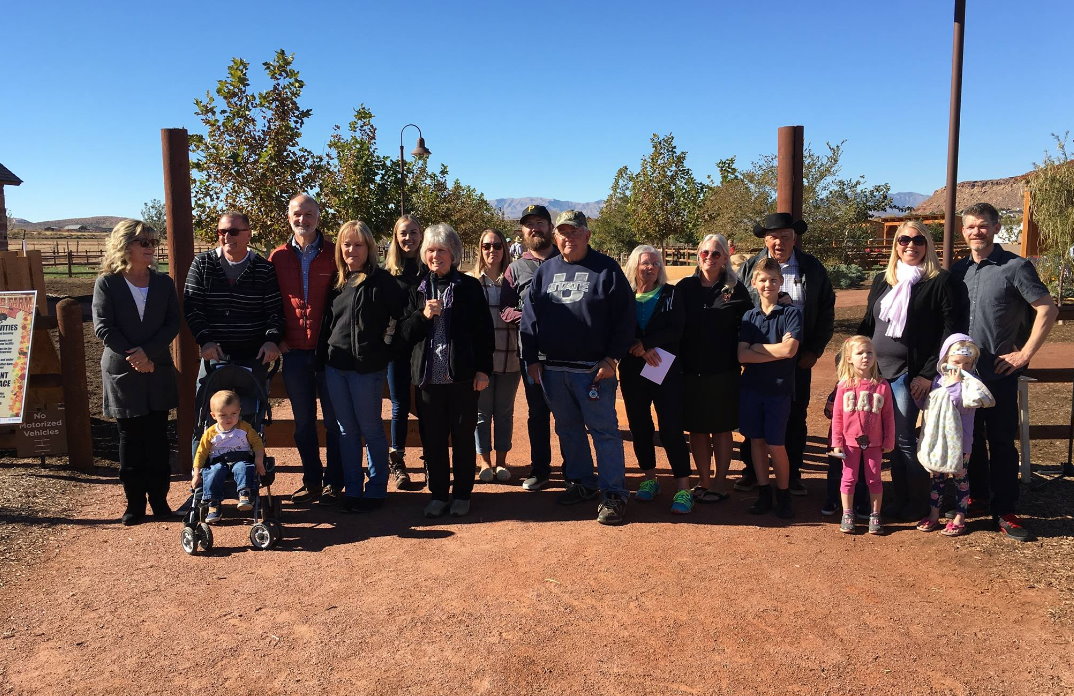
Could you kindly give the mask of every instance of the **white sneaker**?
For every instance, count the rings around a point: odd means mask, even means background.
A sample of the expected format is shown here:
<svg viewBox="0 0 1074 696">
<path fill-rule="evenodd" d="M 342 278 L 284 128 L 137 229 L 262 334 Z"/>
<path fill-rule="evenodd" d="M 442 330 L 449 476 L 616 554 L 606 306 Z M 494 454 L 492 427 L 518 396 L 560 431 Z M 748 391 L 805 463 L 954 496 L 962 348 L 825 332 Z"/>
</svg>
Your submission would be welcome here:
<svg viewBox="0 0 1074 696">
<path fill-rule="evenodd" d="M 496 477 L 496 471 L 490 467 L 481 469 L 478 475 L 478 480 L 484 483 L 489 483 L 494 481 Z"/>
<path fill-rule="evenodd" d="M 447 512 L 449 505 L 448 501 L 432 500 L 427 505 L 424 510 L 424 516 L 427 518 L 433 518 L 442 516 Z"/>
<path fill-rule="evenodd" d="M 535 476 L 530 476 L 523 481 L 522 486 L 523 489 L 529 491 L 538 491 L 550 485 L 550 480 L 546 478 L 539 478 Z"/>
<path fill-rule="evenodd" d="M 470 509 L 470 500 L 461 500 L 457 499 L 452 501 L 450 508 L 450 515 L 454 517 L 459 517 L 467 515 Z"/>
<path fill-rule="evenodd" d="M 503 467 L 495 467 L 495 479 L 500 482 L 504 482 L 509 481 L 512 477 L 511 472 L 507 468 Z"/>
</svg>

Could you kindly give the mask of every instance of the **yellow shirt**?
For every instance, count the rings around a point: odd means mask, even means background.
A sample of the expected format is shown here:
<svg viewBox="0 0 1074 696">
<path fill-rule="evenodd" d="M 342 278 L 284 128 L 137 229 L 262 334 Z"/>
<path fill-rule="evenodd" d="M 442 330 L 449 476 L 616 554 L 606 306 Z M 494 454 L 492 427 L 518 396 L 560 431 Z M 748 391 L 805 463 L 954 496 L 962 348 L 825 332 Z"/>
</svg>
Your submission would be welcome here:
<svg viewBox="0 0 1074 696">
<path fill-rule="evenodd" d="M 206 467 L 212 456 L 229 451 L 250 451 L 254 453 L 264 453 L 264 444 L 257 432 L 246 421 L 240 420 L 233 430 L 224 433 L 215 423 L 207 428 L 200 439 L 193 462 L 193 469 L 197 471 Z M 236 441 L 241 441 L 243 434 L 248 447 L 234 447 Z M 238 434 L 239 438 L 225 437 Z M 224 439 L 233 441 L 225 445 Z"/>
</svg>

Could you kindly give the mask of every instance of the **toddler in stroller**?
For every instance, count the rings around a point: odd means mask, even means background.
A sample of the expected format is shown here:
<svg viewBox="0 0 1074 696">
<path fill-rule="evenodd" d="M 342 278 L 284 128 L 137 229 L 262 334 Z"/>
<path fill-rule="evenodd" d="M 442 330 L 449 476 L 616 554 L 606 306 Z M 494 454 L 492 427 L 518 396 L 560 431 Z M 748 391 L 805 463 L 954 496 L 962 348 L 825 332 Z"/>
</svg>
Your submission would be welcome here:
<svg viewBox="0 0 1074 696">
<path fill-rule="evenodd" d="M 197 490 L 200 482 L 203 488 L 202 500 L 208 500 L 208 512 L 204 521 L 211 523 L 219 521 L 221 517 L 220 505 L 228 472 L 233 476 L 238 494 L 237 511 L 246 512 L 253 510 L 249 485 L 255 484 L 254 494 L 257 495 L 256 480 L 252 475 L 254 469 L 259 478 L 266 475 L 264 464 L 265 451 L 262 439 L 250 425 L 241 419 L 239 395 L 229 390 L 222 390 L 213 394 L 210 400 L 210 411 L 215 423 L 204 430 L 194 457 L 192 487 Z"/>
</svg>

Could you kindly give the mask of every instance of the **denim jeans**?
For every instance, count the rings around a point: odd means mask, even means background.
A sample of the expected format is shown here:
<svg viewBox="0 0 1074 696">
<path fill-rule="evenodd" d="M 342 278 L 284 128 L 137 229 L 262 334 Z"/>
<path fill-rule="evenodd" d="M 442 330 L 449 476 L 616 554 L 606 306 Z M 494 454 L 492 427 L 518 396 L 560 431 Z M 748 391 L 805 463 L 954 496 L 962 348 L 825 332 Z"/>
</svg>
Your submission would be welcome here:
<svg viewBox="0 0 1074 696">
<path fill-rule="evenodd" d="M 590 400 L 588 393 L 597 371 L 582 373 L 545 369 L 542 374 L 542 385 L 555 418 L 555 427 L 565 458 L 566 478 L 592 488 L 598 488 L 603 492 L 626 497 L 624 447 L 619 431 L 615 406 L 617 381 L 614 377 L 597 382 L 598 400 Z M 595 475 L 592 455 L 586 434 L 587 430 L 592 437 L 597 463 Z"/>
<path fill-rule="evenodd" d="M 922 517 L 927 511 L 931 482 L 930 476 L 917 459 L 917 445 L 916 426 L 919 410 L 911 395 L 910 388 L 912 377 L 907 373 L 893 380 L 889 380 L 894 408 L 896 443 L 895 451 L 890 454 L 892 483 L 890 499 L 885 499 L 885 507 L 906 511 L 906 517 Z"/>
<path fill-rule="evenodd" d="M 303 472 L 303 483 L 306 487 L 315 489 L 327 484 L 339 489 L 343 483 L 342 468 L 340 454 L 340 435 L 331 399 L 329 395 L 324 372 L 317 372 L 315 368 L 315 352 L 311 350 L 298 350 L 292 349 L 282 356 L 282 374 L 293 413 L 294 425 L 294 440 L 300 456 Z M 326 434 L 326 465 L 322 473 L 317 432 L 317 398 L 321 403 Z"/>
<path fill-rule="evenodd" d="M 202 499 L 219 503 L 222 499 L 225 485 L 229 471 L 233 476 L 237 491 L 249 490 L 250 485 L 253 481 L 255 473 L 255 465 L 249 461 L 241 461 L 229 464 L 221 462 L 207 467 L 202 470 Z M 253 495 L 258 491 L 250 491 Z"/>
<path fill-rule="evenodd" d="M 391 438 L 390 446 L 393 451 L 405 451 L 408 429 L 408 422 L 411 403 L 411 368 L 409 355 L 395 359 L 390 362 L 387 369 L 387 376 L 391 406 L 391 424 L 390 428 Z"/>
<path fill-rule="evenodd" d="M 493 373 L 489 375 L 489 386 L 478 394 L 477 425 L 475 431 L 476 450 L 479 455 L 488 453 L 493 450 L 497 452 L 506 452 L 512 449 L 512 439 L 514 404 L 520 378 L 520 373 L 511 372 L 507 373 Z"/>
<path fill-rule="evenodd" d="M 382 393 L 386 376 L 386 370 L 369 373 L 360 373 L 349 370 L 341 370 L 328 366 L 326 370 L 327 381 L 339 428 L 344 491 L 347 497 L 382 499 L 387 496 L 388 462 L 388 446 L 381 416 Z M 369 479 L 366 485 L 362 464 L 363 440 L 365 445 Z"/>
<path fill-rule="evenodd" d="M 548 478 L 551 473 L 551 410 L 544 388 L 530 379 L 525 361 L 519 361 L 528 409 L 527 427 L 530 449 L 531 475 L 541 478 Z M 561 445 L 561 452 L 566 449 Z"/>
</svg>

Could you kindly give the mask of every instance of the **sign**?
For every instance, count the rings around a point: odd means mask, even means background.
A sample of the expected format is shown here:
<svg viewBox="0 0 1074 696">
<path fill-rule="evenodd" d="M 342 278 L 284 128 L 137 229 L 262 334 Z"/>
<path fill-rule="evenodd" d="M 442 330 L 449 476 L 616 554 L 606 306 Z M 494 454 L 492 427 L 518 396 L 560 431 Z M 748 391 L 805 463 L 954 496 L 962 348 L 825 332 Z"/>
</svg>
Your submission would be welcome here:
<svg viewBox="0 0 1074 696">
<path fill-rule="evenodd" d="M 64 406 L 60 404 L 49 404 L 43 409 L 33 409 L 25 415 L 23 422 L 16 427 L 14 439 L 18 457 L 33 457 L 53 455 L 62 455 L 67 453 L 67 443 Z"/>
<path fill-rule="evenodd" d="M 0 424 L 22 423 L 29 368 L 31 340 L 36 306 L 36 290 L 0 292 Z"/>
</svg>

